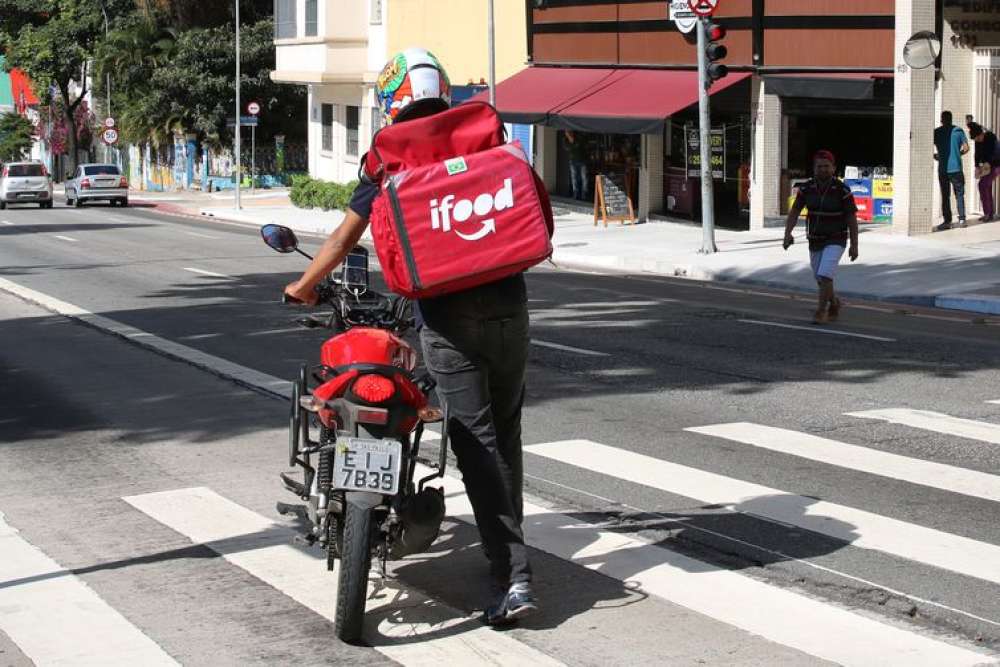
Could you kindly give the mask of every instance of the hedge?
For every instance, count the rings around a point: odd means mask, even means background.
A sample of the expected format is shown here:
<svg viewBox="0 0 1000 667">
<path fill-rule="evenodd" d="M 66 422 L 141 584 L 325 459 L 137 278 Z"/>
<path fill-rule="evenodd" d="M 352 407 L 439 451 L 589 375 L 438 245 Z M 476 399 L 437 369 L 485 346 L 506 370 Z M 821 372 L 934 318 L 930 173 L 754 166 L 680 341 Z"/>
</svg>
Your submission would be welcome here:
<svg viewBox="0 0 1000 667">
<path fill-rule="evenodd" d="M 300 208 L 320 208 L 325 211 L 333 209 L 343 210 L 347 208 L 352 194 L 357 184 L 356 180 L 347 184 L 341 184 L 314 179 L 306 175 L 296 175 L 291 178 L 292 184 L 290 199 L 293 205 Z"/>
</svg>

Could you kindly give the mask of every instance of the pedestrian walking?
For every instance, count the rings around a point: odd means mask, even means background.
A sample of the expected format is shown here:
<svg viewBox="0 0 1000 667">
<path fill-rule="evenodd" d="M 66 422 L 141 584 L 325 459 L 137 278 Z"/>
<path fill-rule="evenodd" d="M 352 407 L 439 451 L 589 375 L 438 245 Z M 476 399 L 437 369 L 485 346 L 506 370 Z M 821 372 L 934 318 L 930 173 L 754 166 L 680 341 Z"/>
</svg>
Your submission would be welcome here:
<svg viewBox="0 0 1000 667">
<path fill-rule="evenodd" d="M 569 130 L 564 134 L 568 143 L 571 189 L 572 198 L 585 202 L 588 183 L 587 162 L 587 148 L 585 138 L 576 134 L 574 131 Z"/>
<path fill-rule="evenodd" d="M 941 126 L 934 130 L 935 159 L 938 163 L 938 176 L 942 199 L 943 223 L 934 228 L 934 231 L 944 231 L 952 228 L 951 194 L 953 189 L 957 201 L 958 219 L 958 227 L 966 227 L 965 188 L 965 180 L 962 162 L 962 156 L 970 151 L 964 130 L 953 125 L 953 117 L 951 111 L 942 111 L 941 116 Z"/>
<path fill-rule="evenodd" d="M 996 213 L 993 192 L 995 181 L 1000 174 L 1000 143 L 995 133 L 985 129 L 980 124 L 972 123 L 970 127 L 970 137 L 975 144 L 974 159 L 978 181 L 978 186 L 984 214 L 979 222 L 990 222 L 996 219 Z"/>
<path fill-rule="evenodd" d="M 851 189 L 842 181 L 835 178 L 836 168 L 835 156 L 829 150 L 819 150 L 813 158 L 814 177 L 799 187 L 797 195 L 786 220 L 783 246 L 786 251 L 794 242 L 792 232 L 803 210 L 807 209 L 807 235 L 812 270 L 818 287 L 818 302 L 813 321 L 817 324 L 824 324 L 838 319 L 843 304 L 834 291 L 834 280 L 839 264 L 849 240 L 850 244 L 849 256 L 852 262 L 858 258 L 858 235 L 857 210 Z"/>
</svg>

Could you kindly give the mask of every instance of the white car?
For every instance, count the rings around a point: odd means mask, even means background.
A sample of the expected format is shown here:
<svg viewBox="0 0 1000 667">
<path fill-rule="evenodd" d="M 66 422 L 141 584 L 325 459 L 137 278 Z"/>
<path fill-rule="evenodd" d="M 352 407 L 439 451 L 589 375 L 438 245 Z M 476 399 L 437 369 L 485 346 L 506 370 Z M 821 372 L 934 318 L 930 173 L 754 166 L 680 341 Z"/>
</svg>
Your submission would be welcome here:
<svg viewBox="0 0 1000 667">
<path fill-rule="evenodd" d="M 67 206 L 81 207 L 85 202 L 107 200 L 111 205 L 128 206 L 128 181 L 116 164 L 88 164 L 80 165 L 65 185 L 65 197 Z"/>
<path fill-rule="evenodd" d="M 5 164 L 0 172 L 0 210 L 5 209 L 8 204 L 31 203 L 38 203 L 41 208 L 51 208 L 53 204 L 53 189 L 52 180 L 42 162 L 32 161 L 30 162 L 13 162 Z"/>
</svg>

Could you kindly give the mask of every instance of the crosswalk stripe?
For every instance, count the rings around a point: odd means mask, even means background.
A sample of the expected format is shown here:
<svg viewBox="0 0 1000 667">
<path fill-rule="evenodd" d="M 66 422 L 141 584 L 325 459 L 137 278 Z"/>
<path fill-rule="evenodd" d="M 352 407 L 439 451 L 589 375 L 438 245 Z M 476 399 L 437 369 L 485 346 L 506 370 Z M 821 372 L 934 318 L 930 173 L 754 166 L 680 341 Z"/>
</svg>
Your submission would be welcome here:
<svg viewBox="0 0 1000 667">
<path fill-rule="evenodd" d="M 295 532 L 206 488 L 189 488 L 123 498 L 127 503 L 196 543 L 207 546 L 230 562 L 331 621 L 335 620 L 337 572 L 327 572 L 316 550 L 309 551 L 292 543 Z M 416 591 L 399 588 L 390 580 L 380 589 L 370 582 L 364 637 L 376 650 L 405 665 L 477 664 L 498 665 L 557 665 L 561 663 L 514 639 L 485 627 L 478 621 L 430 600 Z M 468 626 L 467 631 L 454 631 L 455 626 Z"/>
<path fill-rule="evenodd" d="M 978 440 L 1000 445 L 1000 424 L 959 418 L 931 411 L 904 409 L 882 409 L 844 413 L 848 416 L 886 421 L 892 423 L 964 438 Z"/>
<path fill-rule="evenodd" d="M 987 656 L 911 632 L 783 588 L 776 587 L 729 570 L 723 569 L 616 532 L 609 531 L 526 501 L 524 505 L 526 539 L 530 546 L 616 579 L 638 585 L 641 590 L 704 615 L 810 655 L 847 666 L 896 665 L 975 665 L 985 663 Z M 460 480 L 447 475 L 441 481 L 446 492 L 448 515 L 472 523 L 472 510 Z M 421 477 L 431 472 L 424 466 L 418 466 Z"/>
<path fill-rule="evenodd" d="M 959 494 L 1000 502 L 1000 476 L 963 468 L 894 454 L 785 429 L 743 422 L 689 428 L 685 431 L 721 438 L 824 463 L 900 480 Z"/>
<path fill-rule="evenodd" d="M 826 535 L 849 543 L 853 546 L 879 551 L 995 583 L 1000 583 L 1000 547 L 850 507 L 798 495 L 585 440 L 574 440 L 528 446 L 526 452 L 593 471 L 602 472 L 635 483 L 694 499 L 705 504 L 730 506 L 733 510 Z"/>
<path fill-rule="evenodd" d="M 123 667 L 137 665 L 178 665 L 164 650 L 100 597 L 80 579 L 21 537 L 0 512 L 0 627 L 29 659 L 39 665 L 119 665 Z"/>
</svg>

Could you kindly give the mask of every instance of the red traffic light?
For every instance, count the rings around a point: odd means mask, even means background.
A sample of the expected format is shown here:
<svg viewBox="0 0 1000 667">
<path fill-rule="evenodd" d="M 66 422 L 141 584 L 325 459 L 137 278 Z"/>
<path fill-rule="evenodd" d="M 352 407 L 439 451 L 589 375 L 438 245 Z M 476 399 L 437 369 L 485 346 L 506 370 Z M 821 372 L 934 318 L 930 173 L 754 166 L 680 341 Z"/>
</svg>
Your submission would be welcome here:
<svg viewBox="0 0 1000 667">
<path fill-rule="evenodd" d="M 726 37 L 727 33 L 725 28 L 718 24 L 709 24 L 707 31 L 708 39 L 712 41 L 720 40 Z"/>
</svg>

